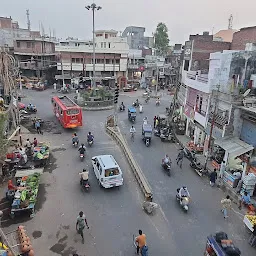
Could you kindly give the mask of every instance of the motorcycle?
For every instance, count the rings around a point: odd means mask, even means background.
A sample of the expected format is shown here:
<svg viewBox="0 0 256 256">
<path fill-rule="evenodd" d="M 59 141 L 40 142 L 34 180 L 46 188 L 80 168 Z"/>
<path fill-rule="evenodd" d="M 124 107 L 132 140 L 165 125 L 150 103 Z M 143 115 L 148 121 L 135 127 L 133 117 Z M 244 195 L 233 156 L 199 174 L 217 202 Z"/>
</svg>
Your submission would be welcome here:
<svg viewBox="0 0 256 256">
<path fill-rule="evenodd" d="M 193 161 L 191 160 L 196 161 L 197 161 L 196 157 L 195 156 L 195 151 L 192 150 L 191 152 L 189 149 L 185 148 L 183 149 L 184 155 L 188 160 Z"/>
<path fill-rule="evenodd" d="M 160 129 L 154 129 L 154 135 L 158 137 L 160 137 L 161 133 Z"/>
<path fill-rule="evenodd" d="M 148 103 L 150 98 L 150 96 L 147 96 L 146 100 L 145 98 L 145 103 Z"/>
<path fill-rule="evenodd" d="M 86 181 L 80 180 L 80 184 L 81 188 L 88 192 L 90 188 L 90 185 L 88 181 Z"/>
<path fill-rule="evenodd" d="M 37 111 L 37 110 L 36 106 L 31 106 L 33 107 L 27 106 L 26 111 L 29 113 L 36 113 Z"/>
<path fill-rule="evenodd" d="M 85 156 L 85 153 L 80 153 L 80 160 L 83 161 Z"/>
<path fill-rule="evenodd" d="M 163 169 L 165 170 L 163 171 L 166 171 L 168 176 L 171 176 L 171 163 L 170 162 L 166 164 L 165 162 L 164 164 L 164 160 L 162 160 L 162 164 L 161 164 Z"/>
<path fill-rule="evenodd" d="M 156 106 L 159 106 L 160 104 L 160 100 L 156 100 Z"/>
<path fill-rule="evenodd" d="M 125 106 L 124 105 L 120 105 L 119 110 L 121 112 L 125 111 Z"/>
<path fill-rule="evenodd" d="M 188 212 L 189 206 L 188 208 L 189 202 L 189 197 L 185 196 L 180 198 L 179 194 L 178 193 L 176 196 L 177 203 L 178 201 L 180 205 L 185 212 Z M 179 193 L 178 190 L 176 191 Z"/>
<path fill-rule="evenodd" d="M 195 170 L 198 174 L 200 176 L 209 174 L 207 173 L 209 172 L 202 167 L 200 163 L 198 163 L 196 159 L 192 159 L 194 160 L 191 160 L 190 165 L 191 168 Z"/>
<path fill-rule="evenodd" d="M 132 105 L 136 108 L 139 107 L 140 103 L 136 101 L 134 102 L 133 103 Z"/>
<path fill-rule="evenodd" d="M 176 139 L 175 141 L 174 133 L 173 135 L 170 131 L 164 129 L 162 130 L 161 130 L 160 134 L 160 138 L 162 142 L 167 141 L 169 141 L 175 143 Z"/>
</svg>

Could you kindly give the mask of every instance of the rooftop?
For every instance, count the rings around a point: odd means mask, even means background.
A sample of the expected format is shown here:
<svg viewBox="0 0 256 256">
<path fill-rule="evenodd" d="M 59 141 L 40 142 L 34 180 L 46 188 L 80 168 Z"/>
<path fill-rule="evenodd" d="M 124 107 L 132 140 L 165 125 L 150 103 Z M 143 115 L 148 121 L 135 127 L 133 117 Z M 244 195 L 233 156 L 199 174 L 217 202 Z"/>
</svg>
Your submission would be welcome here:
<svg viewBox="0 0 256 256">
<path fill-rule="evenodd" d="M 221 30 L 215 34 L 214 35 L 214 39 L 218 38 L 223 39 L 220 41 L 227 42 L 232 42 L 233 36 L 234 33 L 238 31 L 237 30 L 229 29 L 225 30 Z"/>
</svg>

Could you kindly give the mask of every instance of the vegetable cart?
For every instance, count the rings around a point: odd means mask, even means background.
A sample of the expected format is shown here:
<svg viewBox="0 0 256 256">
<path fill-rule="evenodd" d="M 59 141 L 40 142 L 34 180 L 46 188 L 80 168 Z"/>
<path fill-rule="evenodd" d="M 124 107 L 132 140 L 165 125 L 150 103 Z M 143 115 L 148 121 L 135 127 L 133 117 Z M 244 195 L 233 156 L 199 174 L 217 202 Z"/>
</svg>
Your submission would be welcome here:
<svg viewBox="0 0 256 256">
<path fill-rule="evenodd" d="M 23 212 L 21 211 L 26 211 L 30 212 L 30 217 L 34 217 L 34 210 L 38 192 L 40 175 L 42 174 L 43 170 L 44 169 L 29 169 L 31 170 L 27 170 L 17 171 L 17 172 L 15 176 L 18 187 L 16 191 L 7 191 L 7 198 L 12 201 L 11 209 L 11 213 L 10 214 L 12 218 L 14 218 L 16 213 Z"/>
<path fill-rule="evenodd" d="M 47 164 L 49 160 L 50 152 L 49 146 L 45 143 L 40 143 L 35 147 L 34 148 L 34 154 L 33 158 L 35 165 L 35 167 L 43 167 Z"/>
</svg>

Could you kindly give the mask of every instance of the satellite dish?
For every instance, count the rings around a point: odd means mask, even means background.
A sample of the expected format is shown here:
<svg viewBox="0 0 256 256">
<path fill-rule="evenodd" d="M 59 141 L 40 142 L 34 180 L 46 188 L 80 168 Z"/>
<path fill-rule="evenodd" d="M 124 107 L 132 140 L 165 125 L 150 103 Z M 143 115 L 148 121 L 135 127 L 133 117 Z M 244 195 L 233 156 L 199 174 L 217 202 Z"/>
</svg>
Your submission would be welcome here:
<svg viewBox="0 0 256 256">
<path fill-rule="evenodd" d="M 245 97 L 250 93 L 251 89 L 247 89 L 243 95 L 243 97 Z"/>
</svg>

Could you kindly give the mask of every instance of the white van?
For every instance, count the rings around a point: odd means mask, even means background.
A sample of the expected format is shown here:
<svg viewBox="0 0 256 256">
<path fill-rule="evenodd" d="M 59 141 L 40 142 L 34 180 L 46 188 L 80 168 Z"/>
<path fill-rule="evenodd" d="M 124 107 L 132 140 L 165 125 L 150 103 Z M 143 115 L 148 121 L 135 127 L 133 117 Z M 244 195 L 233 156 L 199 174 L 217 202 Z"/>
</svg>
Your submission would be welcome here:
<svg viewBox="0 0 256 256">
<path fill-rule="evenodd" d="M 121 169 L 112 155 L 98 155 L 100 156 L 96 156 L 92 157 L 92 164 L 94 171 L 95 175 L 99 182 L 99 185 L 105 188 L 108 188 L 115 187 L 123 185 L 123 177 Z"/>
</svg>

